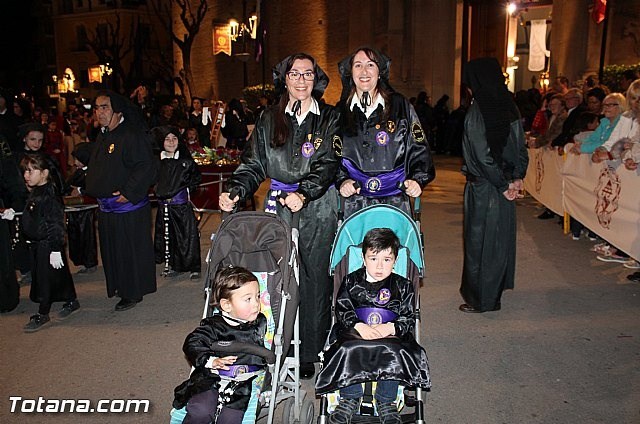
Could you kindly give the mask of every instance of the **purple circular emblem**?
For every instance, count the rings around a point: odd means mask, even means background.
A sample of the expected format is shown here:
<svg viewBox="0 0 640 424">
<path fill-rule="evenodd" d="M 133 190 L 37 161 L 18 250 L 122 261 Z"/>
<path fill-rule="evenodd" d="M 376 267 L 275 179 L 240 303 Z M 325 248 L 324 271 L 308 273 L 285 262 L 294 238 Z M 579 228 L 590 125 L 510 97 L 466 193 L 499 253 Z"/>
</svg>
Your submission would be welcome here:
<svg viewBox="0 0 640 424">
<path fill-rule="evenodd" d="M 385 146 L 389 141 L 389 136 L 387 132 L 385 131 L 381 131 L 376 134 L 376 140 L 377 144 L 381 146 Z"/>
<path fill-rule="evenodd" d="M 383 288 L 379 290 L 376 300 L 376 303 L 380 305 L 384 305 L 388 303 L 390 301 L 391 295 L 390 290 L 387 288 Z"/>
<path fill-rule="evenodd" d="M 315 149 L 312 143 L 310 142 L 306 142 L 302 145 L 301 149 L 301 153 L 305 158 L 309 158 L 315 153 Z"/>
</svg>

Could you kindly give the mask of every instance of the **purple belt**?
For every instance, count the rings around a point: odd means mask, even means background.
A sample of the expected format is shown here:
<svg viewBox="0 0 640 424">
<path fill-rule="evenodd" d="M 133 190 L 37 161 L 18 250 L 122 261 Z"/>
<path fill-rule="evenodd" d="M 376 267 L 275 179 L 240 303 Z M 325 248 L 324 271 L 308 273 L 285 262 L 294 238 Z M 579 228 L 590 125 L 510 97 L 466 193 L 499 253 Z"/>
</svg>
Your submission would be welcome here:
<svg viewBox="0 0 640 424">
<path fill-rule="evenodd" d="M 267 204 L 265 208 L 265 212 L 270 213 L 277 214 L 277 200 L 276 198 L 278 191 L 290 193 L 290 192 L 294 192 L 299 188 L 299 183 L 287 184 L 272 178 L 271 180 L 269 196 L 267 200 Z"/>
<path fill-rule="evenodd" d="M 367 307 L 356 308 L 356 314 L 359 319 L 366 324 L 371 325 L 384 324 L 393 321 L 397 318 L 397 314 L 392 311 L 383 308 Z"/>
<path fill-rule="evenodd" d="M 119 195 L 111 197 L 103 198 L 99 198 L 97 199 L 99 207 L 102 212 L 113 213 L 126 213 L 134 211 L 139 209 L 149 204 L 149 200 L 146 196 L 139 202 L 135 204 L 128 201 L 126 202 L 120 203 L 116 201 L 119 197 Z"/>
<path fill-rule="evenodd" d="M 405 181 L 406 177 L 404 169 L 400 167 L 388 172 L 382 173 L 375 176 L 370 176 L 362 172 L 354 166 L 352 162 L 347 159 L 343 159 L 342 164 L 347 170 L 349 177 L 360 183 L 361 187 L 360 194 L 367 197 L 380 197 L 400 194 L 402 192 L 397 187 L 399 183 Z"/>
<path fill-rule="evenodd" d="M 174 196 L 168 199 L 159 199 L 159 203 L 164 204 L 162 205 L 173 204 L 179 205 L 186 204 L 188 201 L 188 190 L 185 188 L 179 192 Z"/>
<path fill-rule="evenodd" d="M 225 370 L 221 369 L 217 370 L 219 375 L 231 378 L 237 377 L 242 374 L 251 373 L 259 371 L 263 369 L 263 367 L 254 365 L 232 365 L 228 366 L 229 370 Z"/>
</svg>

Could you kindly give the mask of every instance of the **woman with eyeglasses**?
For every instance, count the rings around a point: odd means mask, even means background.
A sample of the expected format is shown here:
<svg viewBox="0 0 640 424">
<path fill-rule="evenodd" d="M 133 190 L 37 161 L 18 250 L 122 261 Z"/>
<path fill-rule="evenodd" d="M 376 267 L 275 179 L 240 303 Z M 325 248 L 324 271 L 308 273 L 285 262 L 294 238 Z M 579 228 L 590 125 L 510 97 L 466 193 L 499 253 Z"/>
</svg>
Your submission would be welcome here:
<svg viewBox="0 0 640 424">
<path fill-rule="evenodd" d="M 335 180 L 341 196 L 345 197 L 344 213 L 346 217 L 366 206 L 382 203 L 390 204 L 410 212 L 409 200 L 420 196 L 424 187 L 435 178 L 435 171 L 427 139 L 414 108 L 405 97 L 394 91 L 389 83 L 390 58 L 373 49 L 363 46 L 339 63 L 339 67 L 343 88 L 339 105 L 340 117 L 341 146 L 337 146 L 336 153 L 343 157 Z"/>
<path fill-rule="evenodd" d="M 220 194 L 219 205 L 221 210 L 231 212 L 239 200 L 251 198 L 262 182 L 269 177 L 271 184 L 264 211 L 275 213 L 290 222 L 292 213 L 299 213 L 300 296 L 301 374 L 303 378 L 313 377 L 315 370 L 314 365 L 326 339 L 330 325 L 330 298 L 332 291 L 332 283 L 328 275 L 329 255 L 337 224 L 337 192 L 332 186 L 338 163 L 332 146 L 339 141 L 337 133 L 338 116 L 333 108 L 319 101 L 330 80 L 313 58 L 303 52 L 287 57 L 273 69 L 275 90 L 280 99 L 277 104 L 267 107 L 259 117 L 240 165 L 228 181 L 226 191 Z M 229 192 L 237 193 L 232 199 Z"/>
<path fill-rule="evenodd" d="M 604 118 L 602 118 L 599 125 L 593 133 L 581 143 L 577 141 L 571 151 L 573 153 L 581 153 L 594 154 L 593 158 L 600 154 L 595 152 L 607 141 L 608 141 L 619 121 L 626 105 L 626 101 L 623 95 L 619 93 L 611 93 L 603 99 L 603 114 Z"/>
</svg>

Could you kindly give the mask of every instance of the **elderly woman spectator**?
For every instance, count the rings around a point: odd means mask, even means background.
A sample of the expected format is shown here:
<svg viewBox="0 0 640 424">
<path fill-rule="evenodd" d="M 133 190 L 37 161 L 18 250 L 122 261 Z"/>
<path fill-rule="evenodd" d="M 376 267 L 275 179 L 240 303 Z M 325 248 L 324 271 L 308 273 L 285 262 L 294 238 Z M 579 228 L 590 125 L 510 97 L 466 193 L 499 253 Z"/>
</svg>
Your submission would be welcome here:
<svg viewBox="0 0 640 424">
<path fill-rule="evenodd" d="M 567 111 L 564 96 L 560 94 L 556 94 L 548 101 L 548 107 L 551 112 L 551 116 L 549 119 L 549 123 L 546 132 L 533 140 L 529 142 L 530 147 L 543 147 L 551 144 L 552 141 L 562 133 L 564 123 L 567 118 Z"/>
<path fill-rule="evenodd" d="M 609 139 L 618 123 L 620 119 L 626 103 L 624 96 L 619 93 L 611 93 L 604 98 L 603 105 L 604 117 L 597 128 L 583 143 L 577 142 L 572 149 L 572 153 L 593 153 Z"/>
<path fill-rule="evenodd" d="M 640 134 L 640 123 L 638 119 L 640 116 L 640 78 L 632 83 L 627 91 L 626 102 L 627 110 L 620 116 L 618 124 L 615 126 L 607 140 L 593 152 L 592 161 L 598 163 L 606 160 L 613 159 L 612 148 L 617 142 L 625 138 L 634 139 Z M 607 101 L 605 97 L 604 107 L 607 108 Z M 624 105 L 621 101 L 619 105 Z"/>
</svg>

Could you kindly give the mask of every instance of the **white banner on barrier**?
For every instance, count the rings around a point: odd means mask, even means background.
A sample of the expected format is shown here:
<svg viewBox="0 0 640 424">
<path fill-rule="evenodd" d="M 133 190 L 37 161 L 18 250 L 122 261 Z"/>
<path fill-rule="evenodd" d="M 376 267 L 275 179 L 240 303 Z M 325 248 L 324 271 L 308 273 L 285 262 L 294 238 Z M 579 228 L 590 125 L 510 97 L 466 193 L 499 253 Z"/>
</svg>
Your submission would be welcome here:
<svg viewBox="0 0 640 424">
<path fill-rule="evenodd" d="M 598 164 L 591 162 L 591 155 L 584 154 L 580 155 L 569 154 L 564 164 L 563 170 L 564 182 L 564 209 L 573 217 L 611 244 L 627 253 L 636 260 L 640 260 L 640 184 L 639 171 L 629 171 L 618 161 L 603 162 Z"/>
<path fill-rule="evenodd" d="M 554 150 L 547 148 L 540 148 L 538 149 L 529 149 L 529 160 L 527 172 L 524 182 L 525 190 L 537 200 L 551 210 L 559 215 L 563 215 L 563 201 L 562 197 L 563 189 L 563 182 L 561 172 L 563 164 L 563 159 Z"/>
</svg>

